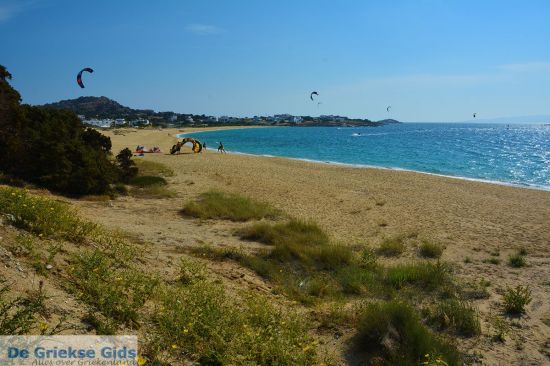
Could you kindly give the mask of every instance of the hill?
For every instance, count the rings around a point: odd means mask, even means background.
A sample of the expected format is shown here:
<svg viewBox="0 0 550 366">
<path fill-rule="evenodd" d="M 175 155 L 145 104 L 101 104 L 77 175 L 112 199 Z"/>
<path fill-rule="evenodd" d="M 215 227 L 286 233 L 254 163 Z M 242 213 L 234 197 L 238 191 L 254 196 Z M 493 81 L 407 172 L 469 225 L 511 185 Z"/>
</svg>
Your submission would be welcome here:
<svg viewBox="0 0 550 366">
<path fill-rule="evenodd" d="M 89 96 L 87 97 L 80 97 L 76 99 L 63 100 L 55 103 L 45 104 L 44 107 L 68 110 L 72 111 L 79 115 L 82 115 L 88 118 L 115 118 L 132 117 L 140 115 L 153 115 L 156 113 L 152 110 L 137 110 L 124 106 L 113 100 L 104 96 L 98 97 Z"/>
</svg>

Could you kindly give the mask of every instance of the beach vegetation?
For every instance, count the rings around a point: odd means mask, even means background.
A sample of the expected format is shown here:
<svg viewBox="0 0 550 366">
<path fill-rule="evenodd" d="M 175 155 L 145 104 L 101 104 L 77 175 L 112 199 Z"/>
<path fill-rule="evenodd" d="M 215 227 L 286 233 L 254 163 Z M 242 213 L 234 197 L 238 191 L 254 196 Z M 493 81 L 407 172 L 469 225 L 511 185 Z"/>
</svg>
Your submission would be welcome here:
<svg viewBox="0 0 550 366">
<path fill-rule="evenodd" d="M 406 237 L 402 235 L 397 235 L 399 236 L 389 237 L 384 239 L 380 245 L 377 251 L 378 254 L 387 257 L 393 257 L 401 255 L 405 250 L 405 245 L 404 240 L 405 242 Z"/>
<path fill-rule="evenodd" d="M 96 225 L 87 221 L 80 219 L 76 211 L 67 204 L 63 202 L 30 194 L 27 190 L 11 187 L 0 187 L 0 211 L 6 218 L 8 223 L 16 227 L 46 238 L 63 239 L 72 242 L 82 242 L 86 236 L 96 229 Z"/>
<path fill-rule="evenodd" d="M 439 288 L 443 288 L 451 282 L 450 269 L 445 263 L 439 262 L 435 263 L 425 262 L 419 262 L 417 263 L 411 263 L 399 264 L 386 268 L 384 272 L 383 279 L 386 284 L 396 289 L 400 289 L 406 286 L 411 286 L 428 291 L 435 290 Z"/>
<path fill-rule="evenodd" d="M 158 296 L 160 306 L 154 315 L 153 322 L 157 325 L 159 342 L 171 345 L 171 351 L 175 354 L 185 351 L 194 361 L 202 365 L 243 364 L 264 365 L 268 364 L 285 365 L 306 365 L 313 364 L 316 358 L 316 343 L 308 336 L 305 322 L 292 312 L 284 312 L 270 304 L 266 299 L 257 294 L 245 294 L 239 297 L 228 296 L 221 284 L 208 281 L 199 281 L 171 287 L 163 287 Z"/>
<path fill-rule="evenodd" d="M 487 281 L 482 279 L 478 282 L 474 282 L 468 283 L 464 286 L 462 286 L 461 290 L 461 294 L 464 299 L 472 300 L 485 299 L 490 297 L 490 294 L 487 289 L 491 284 Z"/>
<path fill-rule="evenodd" d="M 139 170 L 139 175 L 150 176 L 160 176 L 165 178 L 172 177 L 175 175 L 174 171 L 166 165 L 156 161 L 141 159 L 134 161 Z"/>
<path fill-rule="evenodd" d="M 519 285 L 514 288 L 507 287 L 503 295 L 503 306 L 506 313 L 514 315 L 519 315 L 525 313 L 526 311 L 525 307 L 532 301 L 531 291 L 529 286 L 523 286 Z"/>
<path fill-rule="evenodd" d="M 123 182 L 127 183 L 138 174 L 138 168 L 135 163 L 132 159 L 133 153 L 127 147 L 119 152 L 116 157 L 116 162 L 119 168 L 120 180 Z"/>
<path fill-rule="evenodd" d="M 440 258 L 442 254 L 444 249 L 441 245 L 427 241 L 423 241 L 420 246 L 419 249 L 419 254 L 421 257 L 428 258 Z"/>
<path fill-rule="evenodd" d="M 84 302 L 94 307 L 105 316 L 126 325 L 139 326 L 139 310 L 153 293 L 153 290 L 159 282 L 154 278 L 129 266 L 120 265 L 119 259 L 111 255 L 110 251 L 97 249 L 95 250 L 81 252 L 74 256 L 72 265 L 69 270 L 74 293 Z"/>
<path fill-rule="evenodd" d="M 433 354 L 449 365 L 460 365 L 461 361 L 459 353 L 454 345 L 436 335 L 422 323 L 419 316 L 413 307 L 403 302 L 393 300 L 386 302 L 377 302 L 366 305 L 360 316 L 357 332 L 353 338 L 351 351 L 361 354 L 369 362 L 377 359 L 385 361 L 380 364 L 418 365 L 428 355 Z"/>
<path fill-rule="evenodd" d="M 518 253 L 518 254 L 511 255 L 508 259 L 508 263 L 510 267 L 519 268 L 524 267 L 526 264 L 525 257 L 522 255 Z"/>
<path fill-rule="evenodd" d="M 266 218 L 273 219 L 279 216 L 280 212 L 266 203 L 256 201 L 247 197 L 237 194 L 213 190 L 211 190 L 200 195 L 196 201 L 188 202 L 180 212 L 184 216 L 193 217 L 203 219 L 220 219 L 240 222 L 252 220 L 258 220 Z"/>
<path fill-rule="evenodd" d="M 424 310 L 428 319 L 428 323 L 440 330 L 448 330 L 458 335 L 468 337 L 476 336 L 480 334 L 481 330 L 479 318 L 477 312 L 470 303 L 456 299 L 447 299 L 437 303 Z"/>
<path fill-rule="evenodd" d="M 94 129 L 85 127 L 74 112 L 44 107 L 21 105 L 21 95 L 7 82 L 12 76 L 0 64 L 0 108 L 2 115 L 0 122 L 0 170 L 4 174 L 62 194 L 78 196 L 109 193 L 112 184 L 118 181 L 120 174 L 119 168 L 110 158 L 111 140 Z"/>
<path fill-rule="evenodd" d="M 491 258 L 483 259 L 482 262 L 485 263 L 496 265 L 500 264 L 501 262 L 500 258 L 492 257 Z"/>
<path fill-rule="evenodd" d="M 489 324 L 493 330 L 493 339 L 499 342 L 504 343 L 506 339 L 506 337 L 510 330 L 510 325 L 504 317 L 498 316 L 491 316 L 489 319 Z"/>
<path fill-rule="evenodd" d="M 522 256 L 526 256 L 527 254 L 528 253 L 526 248 L 522 247 L 518 250 L 518 255 Z"/>
<path fill-rule="evenodd" d="M 0 335 L 23 335 L 28 334 L 35 326 L 38 319 L 44 308 L 44 303 L 45 297 L 41 289 L 28 296 L 18 296 L 12 300 L 8 296 L 9 286 L 5 284 L 5 279 L 0 279 Z"/>
</svg>

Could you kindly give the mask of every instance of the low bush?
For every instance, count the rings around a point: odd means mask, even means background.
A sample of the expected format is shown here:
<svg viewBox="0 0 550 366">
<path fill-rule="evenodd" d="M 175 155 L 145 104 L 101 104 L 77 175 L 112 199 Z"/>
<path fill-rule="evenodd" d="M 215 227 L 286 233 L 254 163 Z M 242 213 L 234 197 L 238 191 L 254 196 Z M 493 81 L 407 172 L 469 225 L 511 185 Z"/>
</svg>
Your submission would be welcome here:
<svg viewBox="0 0 550 366">
<path fill-rule="evenodd" d="M 519 285 L 514 288 L 506 288 L 505 292 L 503 296 L 503 301 L 504 309 L 507 313 L 512 314 L 522 314 L 526 312 L 525 307 L 532 301 L 531 292 L 528 286 L 521 286 Z"/>
<path fill-rule="evenodd" d="M 436 304 L 427 311 L 428 320 L 431 325 L 436 327 L 440 330 L 450 330 L 459 335 L 469 337 L 481 334 L 480 322 L 476 310 L 469 303 L 455 299 L 451 299 L 449 300 L 445 300 Z"/>
<path fill-rule="evenodd" d="M 67 204 L 49 198 L 32 195 L 25 190 L 17 188 L 7 187 L 0 187 L 0 213 L 4 214 L 8 221 L 14 226 L 44 237 L 59 238 L 74 242 L 80 242 L 98 226 L 94 224 L 80 219 L 73 209 Z"/>
<path fill-rule="evenodd" d="M 383 240 L 379 247 L 377 251 L 379 255 L 390 257 L 398 256 L 402 254 L 405 250 L 404 237 L 402 236 L 397 236 L 395 237 L 387 238 Z"/>
<path fill-rule="evenodd" d="M 519 254 L 516 254 L 509 257 L 508 262 L 509 266 L 516 268 L 524 267 L 526 264 L 524 256 Z"/>
<path fill-rule="evenodd" d="M 310 221 L 309 222 L 295 219 L 292 219 L 287 222 L 274 224 L 264 223 L 259 223 L 237 230 L 236 233 L 241 239 L 257 241 L 266 244 L 273 245 L 290 243 L 302 246 L 325 245 L 329 243 L 328 235 L 314 222 Z"/>
<path fill-rule="evenodd" d="M 386 360 L 383 364 L 400 365 L 418 365 L 424 358 L 426 354 L 436 354 L 449 365 L 461 365 L 459 353 L 454 346 L 441 339 L 424 326 L 415 310 L 409 305 L 395 301 L 379 303 L 371 303 L 365 307 L 359 321 L 357 333 L 353 339 L 354 351 L 361 353 L 367 357 L 367 362 L 376 358 Z"/>
<path fill-rule="evenodd" d="M 421 256 L 427 258 L 440 258 L 443 252 L 443 248 L 441 245 L 425 241 L 420 245 L 419 250 L 420 257 Z"/>
<path fill-rule="evenodd" d="M 212 190 L 208 192 L 201 194 L 198 200 L 187 203 L 180 212 L 183 215 L 203 219 L 222 219 L 240 222 L 254 219 L 275 218 L 279 216 L 279 211 L 264 203 L 255 201 L 249 198 L 240 195 Z"/>
</svg>

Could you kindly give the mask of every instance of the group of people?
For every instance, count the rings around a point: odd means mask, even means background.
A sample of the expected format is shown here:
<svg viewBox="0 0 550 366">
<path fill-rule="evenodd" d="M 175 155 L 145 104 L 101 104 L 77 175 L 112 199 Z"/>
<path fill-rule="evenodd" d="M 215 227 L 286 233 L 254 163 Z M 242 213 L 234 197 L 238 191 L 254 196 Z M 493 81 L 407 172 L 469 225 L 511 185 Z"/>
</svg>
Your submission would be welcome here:
<svg viewBox="0 0 550 366">
<path fill-rule="evenodd" d="M 224 146 L 222 142 L 219 142 L 218 151 L 218 152 L 222 153 L 226 153 Z M 205 150 L 207 149 L 207 145 L 206 142 L 203 142 L 202 145 L 202 149 Z"/>
</svg>

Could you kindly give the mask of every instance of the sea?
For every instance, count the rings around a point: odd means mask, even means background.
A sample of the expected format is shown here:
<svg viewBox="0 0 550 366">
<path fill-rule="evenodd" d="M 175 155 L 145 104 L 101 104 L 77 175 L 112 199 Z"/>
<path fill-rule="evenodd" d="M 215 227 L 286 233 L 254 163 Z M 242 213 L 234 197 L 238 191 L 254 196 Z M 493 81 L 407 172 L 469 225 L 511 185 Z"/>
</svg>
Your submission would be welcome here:
<svg viewBox="0 0 550 366">
<path fill-rule="evenodd" d="M 544 124 L 533 125 L 519 124 L 515 125 L 468 123 L 404 123 L 373 127 L 285 127 L 229 130 L 194 133 L 189 135 L 206 143 L 209 149 L 216 149 L 221 140 L 227 152 L 235 153 L 282 157 L 334 164 L 407 170 L 439 175 L 540 189 L 550 190 L 550 125 Z"/>
</svg>

